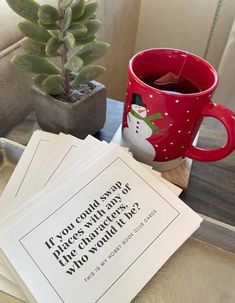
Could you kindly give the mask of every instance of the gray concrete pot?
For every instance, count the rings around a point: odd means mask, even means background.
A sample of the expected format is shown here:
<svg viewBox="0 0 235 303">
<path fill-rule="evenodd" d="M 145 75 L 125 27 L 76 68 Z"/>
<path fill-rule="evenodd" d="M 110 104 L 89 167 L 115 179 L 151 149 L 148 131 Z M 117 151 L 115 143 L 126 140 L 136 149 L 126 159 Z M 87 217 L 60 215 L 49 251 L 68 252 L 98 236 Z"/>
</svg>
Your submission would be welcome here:
<svg viewBox="0 0 235 303">
<path fill-rule="evenodd" d="M 89 93 L 80 99 L 73 103 L 67 103 L 56 99 L 51 96 L 44 93 L 35 86 L 32 87 L 33 95 L 33 99 L 37 120 L 39 125 L 43 130 L 55 133 L 59 133 L 62 132 L 67 134 L 71 134 L 79 138 L 84 139 L 89 134 L 93 135 L 97 132 L 104 126 L 106 115 L 106 90 L 104 86 L 97 82 L 93 81 L 96 87 Z"/>
</svg>

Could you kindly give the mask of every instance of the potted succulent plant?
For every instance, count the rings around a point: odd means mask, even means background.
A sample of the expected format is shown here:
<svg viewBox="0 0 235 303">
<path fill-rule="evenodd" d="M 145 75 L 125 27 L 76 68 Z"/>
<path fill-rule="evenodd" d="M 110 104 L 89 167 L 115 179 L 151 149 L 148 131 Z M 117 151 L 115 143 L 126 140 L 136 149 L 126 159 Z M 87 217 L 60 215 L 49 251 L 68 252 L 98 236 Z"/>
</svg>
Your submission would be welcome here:
<svg viewBox="0 0 235 303">
<path fill-rule="evenodd" d="M 70 133 L 83 139 L 88 134 L 94 134 L 104 126 L 106 111 L 106 90 L 104 86 L 94 81 L 105 69 L 101 66 L 92 64 L 93 62 L 103 56 L 109 47 L 108 43 L 96 41 L 96 33 L 102 22 L 96 19 L 97 1 L 73 0 L 58 0 L 58 8 L 47 4 L 41 5 L 33 0 L 6 0 L 10 7 L 19 15 L 26 20 L 18 24 L 20 31 L 27 37 L 21 45 L 25 53 L 17 55 L 12 59 L 12 63 L 25 72 L 31 72 L 33 81 L 33 99 L 36 114 L 39 125 L 44 130 L 58 133 L 59 132 Z"/>
</svg>

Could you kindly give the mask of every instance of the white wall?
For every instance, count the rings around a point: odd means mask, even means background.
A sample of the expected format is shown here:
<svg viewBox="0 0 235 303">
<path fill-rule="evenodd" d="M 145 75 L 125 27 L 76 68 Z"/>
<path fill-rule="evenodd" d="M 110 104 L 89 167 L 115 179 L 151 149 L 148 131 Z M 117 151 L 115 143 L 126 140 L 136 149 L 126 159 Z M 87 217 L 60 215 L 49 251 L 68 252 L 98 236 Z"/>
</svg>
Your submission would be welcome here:
<svg viewBox="0 0 235 303">
<path fill-rule="evenodd" d="M 187 50 L 203 57 L 205 52 L 206 47 L 218 0 L 142 0 L 136 43 L 135 52 L 145 49 L 155 47 L 167 47 Z"/>
</svg>

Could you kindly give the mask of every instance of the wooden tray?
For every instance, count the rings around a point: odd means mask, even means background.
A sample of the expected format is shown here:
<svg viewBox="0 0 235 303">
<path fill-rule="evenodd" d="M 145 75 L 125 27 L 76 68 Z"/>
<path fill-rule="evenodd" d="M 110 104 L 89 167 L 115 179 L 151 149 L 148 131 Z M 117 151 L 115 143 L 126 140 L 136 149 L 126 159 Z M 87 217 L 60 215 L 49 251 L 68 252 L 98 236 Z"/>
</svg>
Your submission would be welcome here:
<svg viewBox="0 0 235 303">
<path fill-rule="evenodd" d="M 0 138 L 0 196 L 3 191 L 11 175 L 14 170 L 16 165 L 20 158 L 24 150 L 24 146 L 15 142 L 9 140 L 4 138 Z"/>
</svg>

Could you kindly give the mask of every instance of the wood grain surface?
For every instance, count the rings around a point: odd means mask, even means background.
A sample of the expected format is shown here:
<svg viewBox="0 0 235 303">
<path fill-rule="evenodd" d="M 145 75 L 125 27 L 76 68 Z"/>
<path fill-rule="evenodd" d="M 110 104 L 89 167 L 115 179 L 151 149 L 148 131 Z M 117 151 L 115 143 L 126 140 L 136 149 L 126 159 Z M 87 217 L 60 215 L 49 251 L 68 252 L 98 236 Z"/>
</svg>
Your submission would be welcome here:
<svg viewBox="0 0 235 303">
<path fill-rule="evenodd" d="M 228 224 L 235 226 L 235 152 L 234 152 L 222 160 L 211 162 L 204 162 L 194 161 L 192 167 L 190 178 L 187 190 L 180 196 L 191 208 L 198 212 Z M 225 142 L 226 134 L 224 130 L 219 127 L 215 127 L 212 129 L 205 123 L 201 126 L 201 130 L 198 145 L 205 147 L 213 148 L 217 146 L 221 146 Z"/>
</svg>

